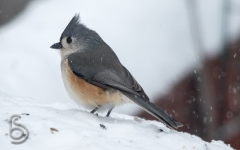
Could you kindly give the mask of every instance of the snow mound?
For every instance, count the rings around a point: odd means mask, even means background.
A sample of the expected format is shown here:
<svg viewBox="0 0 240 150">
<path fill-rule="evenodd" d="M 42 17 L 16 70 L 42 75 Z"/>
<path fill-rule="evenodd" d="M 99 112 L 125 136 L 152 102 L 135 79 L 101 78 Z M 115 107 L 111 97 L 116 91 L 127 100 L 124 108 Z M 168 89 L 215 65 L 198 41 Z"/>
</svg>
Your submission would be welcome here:
<svg viewBox="0 0 240 150">
<path fill-rule="evenodd" d="M 126 149 L 150 150 L 158 149 L 165 150 L 174 150 L 179 149 L 190 150 L 233 150 L 230 146 L 225 145 L 222 141 L 213 141 L 209 143 L 202 140 L 197 136 L 186 133 L 174 131 L 167 128 L 161 123 L 156 121 L 148 121 L 137 117 L 117 114 L 113 112 L 109 118 L 104 117 L 106 114 L 99 114 L 99 116 L 91 114 L 87 111 L 82 109 L 71 103 L 56 103 L 46 104 L 37 102 L 37 103 L 30 99 L 12 97 L 6 94 L 0 92 L 0 133 L 1 149 L 7 150 L 8 149 L 15 149 L 20 150 L 33 149 L 37 150 L 48 149 L 69 150 L 82 149 L 97 149 L 112 150 L 121 149 L 128 150 Z M 30 133 L 29 138 L 25 143 L 18 145 L 11 144 L 12 140 L 9 135 L 9 118 L 14 114 L 21 114 L 21 119 L 17 121 L 27 127 Z M 100 126 L 100 124 L 106 127 L 106 129 Z M 14 134 L 18 134 L 15 131 Z"/>
</svg>

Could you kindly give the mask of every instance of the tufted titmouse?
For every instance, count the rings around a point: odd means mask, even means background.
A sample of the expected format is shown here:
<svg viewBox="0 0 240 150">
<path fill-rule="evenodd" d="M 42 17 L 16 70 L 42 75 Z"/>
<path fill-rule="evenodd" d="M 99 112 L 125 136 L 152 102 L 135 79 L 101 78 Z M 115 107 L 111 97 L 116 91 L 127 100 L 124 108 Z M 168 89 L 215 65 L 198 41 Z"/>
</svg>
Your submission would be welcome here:
<svg viewBox="0 0 240 150">
<path fill-rule="evenodd" d="M 75 15 L 65 29 L 60 38 L 60 42 L 52 45 L 51 48 L 56 49 L 61 49 L 61 71 L 65 87 L 70 97 L 78 104 L 84 107 L 92 110 L 91 113 L 95 113 L 99 109 L 108 109 L 107 117 L 109 116 L 114 106 L 131 101 L 138 105 L 147 112 L 157 118 L 171 129 L 175 129 L 183 125 L 177 121 L 157 106 L 149 101 L 149 99 L 142 88 L 127 69 L 121 64 L 118 58 L 111 48 L 109 47 L 95 31 L 89 29 L 84 25 L 80 23 L 79 15 Z"/>
</svg>

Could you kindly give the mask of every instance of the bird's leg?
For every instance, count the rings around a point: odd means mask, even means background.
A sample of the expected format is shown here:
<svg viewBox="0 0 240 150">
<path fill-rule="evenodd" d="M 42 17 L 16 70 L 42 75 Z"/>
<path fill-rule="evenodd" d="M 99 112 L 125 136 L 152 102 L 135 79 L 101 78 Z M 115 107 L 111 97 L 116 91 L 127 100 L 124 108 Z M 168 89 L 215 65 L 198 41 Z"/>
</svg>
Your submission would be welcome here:
<svg viewBox="0 0 240 150">
<path fill-rule="evenodd" d="M 94 114 L 100 107 L 102 105 L 98 105 L 97 107 L 93 109 L 90 113 Z"/>
<path fill-rule="evenodd" d="M 110 108 L 107 113 L 106 117 L 109 117 L 110 114 L 114 107 L 114 106 Z"/>
</svg>

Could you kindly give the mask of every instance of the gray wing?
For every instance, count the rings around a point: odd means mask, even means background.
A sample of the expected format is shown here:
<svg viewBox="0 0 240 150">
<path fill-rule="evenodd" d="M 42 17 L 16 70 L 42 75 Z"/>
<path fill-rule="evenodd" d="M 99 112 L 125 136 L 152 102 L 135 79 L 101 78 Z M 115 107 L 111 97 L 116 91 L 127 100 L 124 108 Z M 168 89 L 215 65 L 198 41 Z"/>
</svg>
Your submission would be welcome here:
<svg viewBox="0 0 240 150">
<path fill-rule="evenodd" d="M 105 46 L 98 46 L 98 49 L 85 50 L 84 52 L 74 53 L 68 57 L 68 63 L 73 73 L 92 84 L 105 89 L 112 88 L 120 90 L 123 94 L 129 98 L 143 109 L 158 119 L 169 127 L 175 129 L 183 125 L 177 121 L 165 112 L 160 108 L 154 104 L 150 102 L 148 97 L 145 93 L 142 88 L 137 82 L 126 68 L 122 65 L 113 51 L 109 47 Z"/>
<path fill-rule="evenodd" d="M 80 52 L 72 54 L 68 57 L 68 63 L 73 73 L 92 84 L 104 88 L 114 88 L 123 91 L 127 92 L 143 97 L 147 100 L 149 100 L 149 99 L 145 93 L 142 88 L 127 69 L 121 64 L 116 55 L 111 49 L 106 49 L 109 47 L 98 47 L 98 50 L 87 50 L 83 52 Z"/>
</svg>

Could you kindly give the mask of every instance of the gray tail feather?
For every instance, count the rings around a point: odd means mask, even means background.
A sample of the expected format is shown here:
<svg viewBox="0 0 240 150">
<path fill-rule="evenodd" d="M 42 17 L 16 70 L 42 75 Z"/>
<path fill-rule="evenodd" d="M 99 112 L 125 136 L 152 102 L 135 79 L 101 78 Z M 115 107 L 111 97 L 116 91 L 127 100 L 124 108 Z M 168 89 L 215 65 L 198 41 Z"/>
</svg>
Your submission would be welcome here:
<svg viewBox="0 0 240 150">
<path fill-rule="evenodd" d="M 135 103 L 137 104 L 143 109 L 147 112 L 152 115 L 158 119 L 163 123 L 169 127 L 169 128 L 174 129 L 179 128 L 177 127 L 182 127 L 183 125 L 177 121 L 164 111 L 156 105 L 147 100 L 146 100 L 139 96 L 135 95 L 131 93 L 125 92 L 123 92 L 125 96 L 126 96 L 130 99 Z"/>
</svg>

